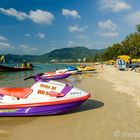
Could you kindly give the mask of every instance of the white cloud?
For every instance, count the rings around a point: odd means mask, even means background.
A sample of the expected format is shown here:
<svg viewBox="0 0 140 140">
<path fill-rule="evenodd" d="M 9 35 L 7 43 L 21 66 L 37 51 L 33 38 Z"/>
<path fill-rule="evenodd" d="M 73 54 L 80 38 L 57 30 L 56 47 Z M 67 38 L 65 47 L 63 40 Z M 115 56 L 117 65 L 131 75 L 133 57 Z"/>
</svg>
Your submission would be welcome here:
<svg viewBox="0 0 140 140">
<path fill-rule="evenodd" d="M 31 46 L 25 45 L 24 44 L 17 46 L 19 47 L 15 47 L 10 44 L 6 42 L 0 42 L 0 51 L 5 53 L 9 53 L 22 54 L 32 54 L 39 51 L 38 50 L 38 49 L 34 47 L 29 47 Z"/>
<path fill-rule="evenodd" d="M 0 35 L 0 41 L 6 41 L 9 40 L 5 37 Z"/>
<path fill-rule="evenodd" d="M 98 26 L 101 30 L 102 29 L 115 30 L 117 27 L 118 26 L 114 23 L 109 19 L 110 20 L 103 21 L 99 21 Z"/>
<path fill-rule="evenodd" d="M 3 49 L 7 49 L 11 48 L 10 44 L 5 42 L 0 42 L 0 49 L 2 50 Z"/>
<path fill-rule="evenodd" d="M 98 22 L 98 26 L 101 30 L 102 28 L 102 33 L 100 33 L 101 36 L 106 37 L 115 37 L 119 35 L 119 33 L 115 30 L 117 29 L 117 25 L 114 23 L 109 19 L 110 20 L 102 21 Z"/>
<path fill-rule="evenodd" d="M 47 36 L 46 35 L 42 33 L 38 33 L 33 36 L 37 38 L 43 39 Z M 28 34 L 24 34 L 24 36 L 29 38 L 30 37 L 33 35 L 26 33 Z"/>
<path fill-rule="evenodd" d="M 131 25 L 135 25 L 140 24 L 140 11 L 136 11 L 138 12 L 134 12 L 132 13 L 127 15 L 125 19 L 126 19 L 127 22 Z"/>
<path fill-rule="evenodd" d="M 6 15 L 15 17 L 19 20 L 25 20 L 23 19 L 27 18 L 27 14 L 24 12 L 19 12 L 12 8 L 5 10 L 7 9 L 1 8 L 0 7 L 0 12 Z"/>
<path fill-rule="evenodd" d="M 80 19 L 81 17 L 76 10 L 74 10 L 62 9 L 62 15 L 66 16 L 68 19 L 70 17 L 74 19 Z"/>
<path fill-rule="evenodd" d="M 115 37 L 119 35 L 119 33 L 117 32 L 104 32 L 100 34 L 101 36 L 106 37 Z"/>
<path fill-rule="evenodd" d="M 24 34 L 25 37 L 31 37 L 31 34 L 27 33 L 28 34 Z"/>
<path fill-rule="evenodd" d="M 27 45 L 22 44 L 22 45 L 19 46 L 19 48 L 21 51 L 22 52 L 26 54 L 28 53 L 32 53 L 37 51 L 38 49 L 34 47 L 31 47 Z"/>
<path fill-rule="evenodd" d="M 17 19 L 23 21 L 21 20 L 29 19 L 36 23 L 42 24 L 51 25 L 54 19 L 54 15 L 51 13 L 50 12 L 37 9 L 36 11 L 32 11 L 32 10 L 28 13 L 30 14 L 20 11 L 20 12 L 15 9 L 12 8 L 8 9 L 0 8 L 0 12 L 6 15 L 16 17 Z"/>
<path fill-rule="evenodd" d="M 51 25 L 54 19 L 54 15 L 52 13 L 45 11 L 39 10 L 39 9 L 35 11 L 30 10 L 32 11 L 30 11 L 28 16 L 33 22 L 38 23 L 44 24 Z"/>
<path fill-rule="evenodd" d="M 37 38 L 44 39 L 46 35 L 42 33 L 38 33 L 35 35 Z"/>
<path fill-rule="evenodd" d="M 127 10 L 132 8 L 133 7 L 124 2 L 120 2 L 116 3 L 116 4 L 113 9 L 114 12 L 118 12 L 123 10 Z"/>
<path fill-rule="evenodd" d="M 68 29 L 70 32 L 84 32 L 87 28 L 87 26 L 81 27 L 80 27 L 77 25 L 71 25 L 73 26 L 69 26 Z"/>
<path fill-rule="evenodd" d="M 132 7 L 132 6 L 122 0 L 101 0 L 99 1 L 100 5 L 100 9 L 103 11 L 107 11 L 118 12 L 131 9 Z"/>
</svg>

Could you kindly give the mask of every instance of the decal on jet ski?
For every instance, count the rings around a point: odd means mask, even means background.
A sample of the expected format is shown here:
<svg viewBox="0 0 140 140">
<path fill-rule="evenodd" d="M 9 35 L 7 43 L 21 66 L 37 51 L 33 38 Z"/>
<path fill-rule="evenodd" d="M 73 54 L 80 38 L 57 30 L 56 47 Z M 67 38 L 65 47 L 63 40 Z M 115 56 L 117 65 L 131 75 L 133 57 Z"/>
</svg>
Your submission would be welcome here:
<svg viewBox="0 0 140 140">
<path fill-rule="evenodd" d="M 74 95 L 77 94 L 81 94 L 81 92 L 71 92 L 70 94 Z"/>
<path fill-rule="evenodd" d="M 0 110 L 0 113 L 10 113 L 15 112 L 19 109 L 2 109 L 4 110 Z"/>
<path fill-rule="evenodd" d="M 56 90 L 56 87 L 55 86 L 51 86 L 42 84 L 40 84 L 40 87 L 43 88 L 54 90 Z"/>
<path fill-rule="evenodd" d="M 43 90 L 38 90 L 38 94 L 45 94 L 45 91 Z"/>
</svg>

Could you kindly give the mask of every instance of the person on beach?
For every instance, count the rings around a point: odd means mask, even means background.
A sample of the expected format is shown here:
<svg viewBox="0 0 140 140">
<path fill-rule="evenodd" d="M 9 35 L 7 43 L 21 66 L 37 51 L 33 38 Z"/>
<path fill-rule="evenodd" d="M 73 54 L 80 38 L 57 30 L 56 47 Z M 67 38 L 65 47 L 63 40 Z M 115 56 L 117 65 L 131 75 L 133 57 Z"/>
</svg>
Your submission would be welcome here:
<svg viewBox="0 0 140 140">
<path fill-rule="evenodd" d="M 132 62 L 131 57 L 129 60 L 129 63 L 131 66 Z"/>
<path fill-rule="evenodd" d="M 0 59 L 0 63 L 1 62 L 5 63 L 5 58 L 3 54 Z"/>
<path fill-rule="evenodd" d="M 103 64 L 102 62 L 101 64 L 101 70 L 103 70 L 104 69 Z"/>
<path fill-rule="evenodd" d="M 33 64 L 30 62 L 28 63 L 27 64 L 27 68 L 31 68 L 32 69 L 33 68 Z"/>
</svg>

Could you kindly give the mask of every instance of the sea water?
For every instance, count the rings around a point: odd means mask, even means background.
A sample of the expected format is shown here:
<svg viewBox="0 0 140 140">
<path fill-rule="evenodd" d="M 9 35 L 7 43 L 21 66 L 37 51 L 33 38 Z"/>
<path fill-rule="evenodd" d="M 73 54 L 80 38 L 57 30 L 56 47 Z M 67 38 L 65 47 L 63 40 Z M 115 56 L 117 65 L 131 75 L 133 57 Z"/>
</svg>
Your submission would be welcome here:
<svg viewBox="0 0 140 140">
<path fill-rule="evenodd" d="M 47 64 L 49 63 L 45 64 L 38 63 L 36 64 L 32 64 L 37 67 L 34 67 L 34 70 L 13 72 L 0 72 L 0 87 L 29 87 L 35 82 L 33 81 L 35 80 L 31 79 L 24 81 L 24 79 L 32 75 L 35 75 L 39 73 L 51 71 L 54 71 L 54 69 L 62 69 L 66 68 L 67 64 Z M 11 66 L 11 64 L 8 65 Z"/>
</svg>

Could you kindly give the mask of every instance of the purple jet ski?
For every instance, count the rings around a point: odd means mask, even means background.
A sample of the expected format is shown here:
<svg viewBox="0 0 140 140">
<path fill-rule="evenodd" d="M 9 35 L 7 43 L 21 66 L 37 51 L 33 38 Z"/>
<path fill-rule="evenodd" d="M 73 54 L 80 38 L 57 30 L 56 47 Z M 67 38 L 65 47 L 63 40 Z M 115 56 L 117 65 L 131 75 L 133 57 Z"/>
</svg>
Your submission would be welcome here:
<svg viewBox="0 0 140 140">
<path fill-rule="evenodd" d="M 31 116 L 46 115 L 63 114 L 71 111 L 79 106 L 84 102 L 90 97 L 90 94 L 78 88 L 62 83 L 54 81 L 50 81 L 46 82 L 39 75 L 37 76 L 31 76 L 25 79 L 34 78 L 36 82 L 31 88 L 22 88 L 4 87 L 0 88 L 0 116 Z"/>
</svg>

